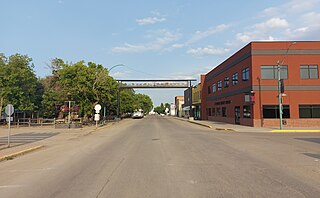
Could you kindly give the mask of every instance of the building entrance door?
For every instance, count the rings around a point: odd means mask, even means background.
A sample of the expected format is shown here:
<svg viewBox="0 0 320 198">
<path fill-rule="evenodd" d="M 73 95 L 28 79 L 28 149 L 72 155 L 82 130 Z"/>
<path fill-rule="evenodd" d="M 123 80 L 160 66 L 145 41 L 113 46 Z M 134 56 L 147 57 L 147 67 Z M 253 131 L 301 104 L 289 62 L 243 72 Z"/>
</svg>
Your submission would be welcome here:
<svg viewBox="0 0 320 198">
<path fill-rule="evenodd" d="M 240 126 L 240 108 L 241 107 L 237 106 L 235 108 L 235 124 L 239 124 Z"/>
</svg>

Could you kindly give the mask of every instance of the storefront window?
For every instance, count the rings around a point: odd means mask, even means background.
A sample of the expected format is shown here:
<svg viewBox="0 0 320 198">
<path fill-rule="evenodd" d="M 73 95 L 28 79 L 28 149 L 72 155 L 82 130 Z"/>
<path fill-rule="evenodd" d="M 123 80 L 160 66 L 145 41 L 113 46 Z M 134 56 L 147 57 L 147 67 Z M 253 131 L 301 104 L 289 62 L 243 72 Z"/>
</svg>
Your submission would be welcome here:
<svg viewBox="0 0 320 198">
<path fill-rule="evenodd" d="M 299 118 L 320 118 L 320 105 L 299 105 Z"/>
<path fill-rule="evenodd" d="M 277 105 L 263 105 L 263 118 L 279 118 L 279 106 Z M 290 118 L 290 110 L 289 105 L 283 105 L 283 112 L 282 110 L 283 114 L 282 117 L 285 118 Z"/>
<path fill-rule="evenodd" d="M 250 106 L 243 106 L 243 117 L 246 118 L 251 118 L 251 111 Z"/>
</svg>

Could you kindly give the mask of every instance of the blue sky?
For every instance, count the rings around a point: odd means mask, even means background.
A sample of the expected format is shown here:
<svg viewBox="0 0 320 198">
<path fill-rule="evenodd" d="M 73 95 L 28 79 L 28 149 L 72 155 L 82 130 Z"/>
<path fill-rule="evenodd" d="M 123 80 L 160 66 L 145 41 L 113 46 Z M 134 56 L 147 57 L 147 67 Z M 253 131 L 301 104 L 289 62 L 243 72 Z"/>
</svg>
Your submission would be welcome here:
<svg viewBox="0 0 320 198">
<path fill-rule="evenodd" d="M 320 40 L 320 0 L 291 0 L 287 1 L 277 0 L 256 1 L 252 0 L 243 1 L 183 0 L 165 0 L 159 1 L 137 0 L 133 1 L 125 0 L 112 1 L 106 0 L 1 0 L 0 13 L 0 52 L 8 56 L 15 53 L 26 54 L 33 58 L 36 74 L 42 77 L 50 74 L 50 70 L 45 66 L 53 58 L 58 57 L 70 62 L 75 62 L 81 60 L 96 62 L 109 68 L 117 64 L 123 63 L 126 67 L 117 67 L 110 72 L 115 79 L 183 79 L 190 78 L 199 79 L 199 74 L 205 74 L 249 42 L 261 40 Z M 176 95 L 183 95 L 183 89 L 157 89 L 155 90 L 135 90 L 138 92 L 150 95 L 154 102 L 155 106 L 163 102 L 173 102 Z"/>
</svg>

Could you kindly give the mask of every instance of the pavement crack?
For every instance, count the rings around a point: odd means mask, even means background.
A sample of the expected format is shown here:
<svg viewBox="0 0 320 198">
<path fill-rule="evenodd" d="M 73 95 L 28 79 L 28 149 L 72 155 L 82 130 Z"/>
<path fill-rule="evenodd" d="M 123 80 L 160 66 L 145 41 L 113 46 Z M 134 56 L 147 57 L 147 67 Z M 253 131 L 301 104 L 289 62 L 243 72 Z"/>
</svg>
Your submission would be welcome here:
<svg viewBox="0 0 320 198">
<path fill-rule="evenodd" d="M 99 198 L 100 195 L 105 188 L 108 184 L 109 183 L 111 178 L 113 175 L 117 170 L 123 162 L 125 159 L 126 158 L 122 158 L 122 159 L 113 170 L 109 176 L 108 177 L 105 183 L 102 187 L 98 194 L 97 194 L 96 198 Z"/>
</svg>

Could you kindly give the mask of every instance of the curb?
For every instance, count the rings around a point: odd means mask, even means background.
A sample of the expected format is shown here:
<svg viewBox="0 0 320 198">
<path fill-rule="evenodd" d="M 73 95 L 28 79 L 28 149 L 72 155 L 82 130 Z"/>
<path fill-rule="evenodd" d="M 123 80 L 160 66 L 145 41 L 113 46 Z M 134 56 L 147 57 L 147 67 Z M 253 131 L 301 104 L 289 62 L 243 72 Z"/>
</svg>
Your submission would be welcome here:
<svg viewBox="0 0 320 198">
<path fill-rule="evenodd" d="M 191 123 L 203 126 L 208 128 L 212 128 L 212 126 L 200 123 L 195 122 L 188 120 L 186 120 L 190 123 Z"/>
<path fill-rule="evenodd" d="M 237 132 L 233 129 L 225 128 L 215 128 L 215 130 L 222 131 Z"/>
<path fill-rule="evenodd" d="M 273 130 L 271 131 L 277 133 L 285 132 L 292 133 L 290 132 L 305 133 L 319 133 L 320 131 L 320 130 Z"/>
<path fill-rule="evenodd" d="M 115 124 L 117 123 L 110 123 L 102 126 L 98 126 L 98 128 L 96 128 L 88 130 L 89 131 L 84 134 L 83 135 L 83 136 L 87 136 L 93 133 L 101 130 L 106 128 L 110 128 L 109 127 L 114 125 Z"/>
<path fill-rule="evenodd" d="M 0 162 L 5 160 L 9 160 L 14 158 L 18 156 L 20 156 L 33 151 L 40 149 L 44 147 L 44 145 L 42 145 L 34 147 L 24 150 L 11 154 L 0 157 Z"/>
</svg>

